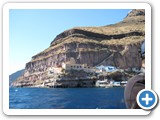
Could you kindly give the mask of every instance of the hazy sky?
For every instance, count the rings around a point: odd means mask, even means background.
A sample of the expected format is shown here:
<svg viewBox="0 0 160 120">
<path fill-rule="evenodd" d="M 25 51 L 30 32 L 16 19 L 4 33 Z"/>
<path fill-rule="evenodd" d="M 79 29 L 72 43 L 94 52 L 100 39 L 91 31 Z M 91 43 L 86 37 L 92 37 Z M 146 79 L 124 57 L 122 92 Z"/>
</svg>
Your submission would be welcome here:
<svg viewBox="0 0 160 120">
<path fill-rule="evenodd" d="M 11 10 L 10 11 L 9 33 L 10 41 L 10 47 L 9 53 L 10 51 L 10 74 L 19 70 L 25 68 L 25 64 L 30 61 L 32 56 L 42 51 L 48 47 L 53 39 L 59 34 L 65 30 L 75 27 L 82 26 L 102 26 L 110 24 L 113 24 L 122 20 L 127 14 L 130 10 L 131 9 L 115 9 L 97 10 L 93 9 L 87 10 L 57 10 L 50 10 L 52 9 L 44 10 L 41 9 L 37 10 L 29 10 L 17 9 L 13 9 Z"/>
</svg>

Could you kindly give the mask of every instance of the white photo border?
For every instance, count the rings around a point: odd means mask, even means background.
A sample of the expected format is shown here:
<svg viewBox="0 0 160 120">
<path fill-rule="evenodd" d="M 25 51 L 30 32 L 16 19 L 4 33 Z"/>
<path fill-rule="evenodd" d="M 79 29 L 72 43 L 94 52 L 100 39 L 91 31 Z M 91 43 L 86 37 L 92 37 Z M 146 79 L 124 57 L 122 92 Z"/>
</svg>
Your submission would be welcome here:
<svg viewBox="0 0 160 120">
<path fill-rule="evenodd" d="M 145 59 L 145 88 L 147 89 L 151 89 L 151 6 L 147 3 L 6 3 L 3 7 L 3 112 L 7 115 L 147 115 L 152 111 L 145 111 L 141 109 L 9 109 L 9 10 L 12 9 L 145 9 Z"/>
</svg>

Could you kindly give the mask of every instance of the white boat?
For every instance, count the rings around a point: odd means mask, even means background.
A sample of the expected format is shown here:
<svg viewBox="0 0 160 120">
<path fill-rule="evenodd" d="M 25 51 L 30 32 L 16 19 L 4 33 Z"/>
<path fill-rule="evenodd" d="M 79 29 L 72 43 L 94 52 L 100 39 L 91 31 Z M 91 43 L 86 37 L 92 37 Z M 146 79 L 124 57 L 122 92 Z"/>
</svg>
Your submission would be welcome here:
<svg viewBox="0 0 160 120">
<path fill-rule="evenodd" d="M 108 86 L 108 80 L 106 79 L 102 80 L 97 80 L 96 85 L 96 87 L 106 87 L 107 84 Z"/>
<path fill-rule="evenodd" d="M 112 84 L 108 84 L 104 87 L 106 88 L 110 88 L 114 86 Z"/>
<path fill-rule="evenodd" d="M 121 87 L 121 86 L 120 82 L 114 82 L 113 85 L 113 87 Z"/>
</svg>

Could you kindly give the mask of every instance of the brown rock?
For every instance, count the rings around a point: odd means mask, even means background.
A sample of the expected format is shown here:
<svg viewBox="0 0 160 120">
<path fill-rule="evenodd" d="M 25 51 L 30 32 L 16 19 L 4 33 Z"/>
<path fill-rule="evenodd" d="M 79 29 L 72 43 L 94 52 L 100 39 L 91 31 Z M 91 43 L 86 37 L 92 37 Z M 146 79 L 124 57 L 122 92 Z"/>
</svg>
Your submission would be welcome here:
<svg viewBox="0 0 160 120">
<path fill-rule="evenodd" d="M 21 79 L 21 81 L 30 81 L 26 84 L 37 84 L 36 81 L 40 79 L 43 81 L 48 79 L 47 73 L 47 69 L 50 67 L 60 66 L 64 62 L 69 61 L 71 57 L 75 59 L 76 63 L 82 64 L 86 64 L 89 66 L 106 65 L 110 65 L 115 66 L 119 68 L 123 68 L 141 67 L 142 62 L 140 53 L 139 52 L 142 41 L 144 41 L 145 30 L 144 25 L 145 27 L 145 14 L 144 10 L 134 10 L 128 14 L 126 18 L 122 21 L 113 25 L 104 26 L 98 27 L 79 27 L 71 29 L 59 34 L 51 43 L 50 47 L 34 56 L 33 56 L 31 61 L 26 64 L 24 76 Z"/>
</svg>

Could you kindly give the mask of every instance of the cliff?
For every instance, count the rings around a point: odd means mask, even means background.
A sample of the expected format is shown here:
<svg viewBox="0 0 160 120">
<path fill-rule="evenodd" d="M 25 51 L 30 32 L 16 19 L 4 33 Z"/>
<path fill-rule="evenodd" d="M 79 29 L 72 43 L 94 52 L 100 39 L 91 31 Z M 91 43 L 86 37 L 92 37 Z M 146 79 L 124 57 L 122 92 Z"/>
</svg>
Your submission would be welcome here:
<svg viewBox="0 0 160 120">
<path fill-rule="evenodd" d="M 17 78 L 23 75 L 24 71 L 24 69 L 17 71 L 14 73 L 10 75 L 9 76 L 9 87 L 13 81 L 17 80 Z"/>
<path fill-rule="evenodd" d="M 100 65 L 111 65 L 123 69 L 138 67 L 141 67 L 142 61 L 140 51 L 140 47 L 145 37 L 145 10 L 132 10 L 124 19 L 124 20 L 119 22 L 115 24 L 105 26 L 97 27 L 76 27 L 65 31 L 56 36 L 56 37 L 51 43 L 49 47 L 43 51 L 33 56 L 30 62 L 26 63 L 24 75 L 19 78 L 13 85 L 18 84 L 24 83 L 30 86 L 30 84 L 42 84 L 44 80 L 54 77 L 57 75 L 47 77 L 48 68 L 59 66 L 64 62 L 68 62 L 71 58 L 75 58 L 76 63 L 81 64 L 86 64 L 92 67 Z M 58 78 L 54 78 L 54 80 L 56 79 Z"/>
</svg>

